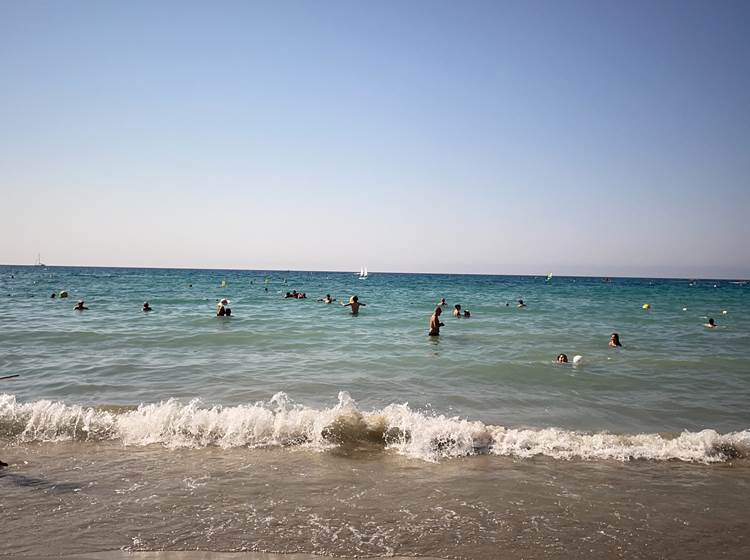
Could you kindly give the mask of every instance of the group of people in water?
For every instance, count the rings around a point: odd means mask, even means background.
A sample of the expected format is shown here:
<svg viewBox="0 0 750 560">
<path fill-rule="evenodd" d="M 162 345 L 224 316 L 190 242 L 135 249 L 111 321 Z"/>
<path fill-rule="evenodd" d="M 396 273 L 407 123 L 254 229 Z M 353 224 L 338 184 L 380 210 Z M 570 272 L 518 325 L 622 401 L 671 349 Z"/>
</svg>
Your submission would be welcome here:
<svg viewBox="0 0 750 560">
<path fill-rule="evenodd" d="M 439 319 L 443 311 L 443 307 L 447 305 L 445 298 L 443 296 L 439 302 L 430 318 L 428 326 L 429 327 L 428 336 L 439 336 L 441 327 L 446 326 Z M 471 318 L 471 312 L 467 309 L 462 309 L 461 304 L 455 304 L 452 315 L 457 318 Z"/>
<path fill-rule="evenodd" d="M 446 326 L 439 320 L 444 308 L 447 304 L 444 296 L 439 302 L 429 320 L 428 327 L 428 336 L 433 337 L 440 335 L 440 328 Z M 231 317 L 232 313 L 228 299 L 223 298 L 216 304 L 216 316 L 223 317 Z M 352 315 L 358 315 L 360 308 L 367 305 L 359 301 L 358 295 L 353 295 L 346 304 L 341 305 L 345 307 L 350 307 Z M 467 309 L 462 309 L 461 304 L 455 304 L 452 313 L 453 317 L 460 318 L 471 318 L 471 312 Z M 294 290 L 284 295 L 284 299 L 307 299 L 306 293 Z M 622 347 L 618 333 L 612 333 L 607 346 L 614 348 Z M 84 311 L 89 309 L 85 304 L 85 300 L 79 300 L 73 309 L 77 311 Z M 325 297 L 316 300 L 329 305 L 337 300 L 327 293 Z M 58 294 L 54 292 L 50 295 L 51 299 L 59 298 L 64 299 L 68 297 L 68 292 L 64 290 Z M 714 318 L 709 318 L 704 327 L 711 329 L 718 328 Z M 556 357 L 556 363 L 568 363 L 568 358 L 566 354 L 562 353 Z M 153 310 L 147 300 L 142 307 L 142 312 L 149 312 Z M 516 308 L 526 308 L 527 304 L 522 299 L 518 299 Z"/>
<path fill-rule="evenodd" d="M 295 290 L 291 292 L 286 292 L 285 299 L 305 299 L 307 298 L 306 293 L 303 292 L 299 293 Z"/>
<path fill-rule="evenodd" d="M 608 347 L 613 348 L 622 347 L 618 333 L 612 333 L 608 342 Z M 555 361 L 559 364 L 569 364 L 569 359 L 566 353 L 560 353 L 557 357 Z M 583 358 L 579 354 L 573 358 L 573 365 L 580 364 Z"/>
</svg>

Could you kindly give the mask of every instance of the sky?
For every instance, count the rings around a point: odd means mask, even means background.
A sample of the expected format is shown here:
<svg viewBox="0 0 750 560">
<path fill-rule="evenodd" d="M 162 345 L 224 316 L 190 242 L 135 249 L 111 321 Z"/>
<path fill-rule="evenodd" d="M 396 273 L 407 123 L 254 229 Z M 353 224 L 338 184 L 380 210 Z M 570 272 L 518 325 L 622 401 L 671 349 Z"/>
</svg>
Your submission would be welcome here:
<svg viewBox="0 0 750 560">
<path fill-rule="evenodd" d="M 390 1 L 148 2 L 0 0 L 0 264 L 34 264 L 38 254 L 49 265 L 180 267 L 296 270 L 354 270 L 518 274 L 750 278 L 750 3 L 671 1 Z"/>
</svg>

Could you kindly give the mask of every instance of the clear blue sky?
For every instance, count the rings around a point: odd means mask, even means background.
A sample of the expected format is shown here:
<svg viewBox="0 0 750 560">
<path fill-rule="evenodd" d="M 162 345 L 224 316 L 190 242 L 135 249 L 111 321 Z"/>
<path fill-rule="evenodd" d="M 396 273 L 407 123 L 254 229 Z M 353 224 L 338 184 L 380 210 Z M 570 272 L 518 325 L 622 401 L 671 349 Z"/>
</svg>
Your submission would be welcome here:
<svg viewBox="0 0 750 560">
<path fill-rule="evenodd" d="M 354 270 L 470 272 L 749 277 L 750 269 L 750 2 L 534 2 L 195 2 L 0 2 L 0 263 L 31 264 L 39 252 L 48 264 Z"/>
</svg>

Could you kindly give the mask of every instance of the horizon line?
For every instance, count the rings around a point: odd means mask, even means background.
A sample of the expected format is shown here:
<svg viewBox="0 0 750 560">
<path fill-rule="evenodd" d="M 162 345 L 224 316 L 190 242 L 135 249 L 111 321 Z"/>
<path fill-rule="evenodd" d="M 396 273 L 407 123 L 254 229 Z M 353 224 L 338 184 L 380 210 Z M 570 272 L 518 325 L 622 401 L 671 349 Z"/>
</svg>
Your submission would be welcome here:
<svg viewBox="0 0 750 560">
<path fill-rule="evenodd" d="M 344 270 L 317 270 L 246 268 L 220 268 L 173 266 L 162 267 L 158 266 L 131 266 L 87 265 L 10 264 L 0 262 L 0 267 L 47 268 L 94 268 L 111 269 L 176 270 L 219 271 L 244 272 L 258 272 L 289 273 L 294 272 L 313 273 L 358 274 L 358 271 Z M 614 275 L 570 274 L 553 274 L 553 277 L 564 278 L 603 278 L 670 280 L 689 280 L 750 281 L 750 278 L 735 277 L 663 276 Z M 543 277 L 553 273 L 544 273 L 524 274 L 520 273 L 444 272 L 383 271 L 367 271 L 371 274 L 411 274 L 434 275 L 463 276 L 486 276 Z"/>
</svg>

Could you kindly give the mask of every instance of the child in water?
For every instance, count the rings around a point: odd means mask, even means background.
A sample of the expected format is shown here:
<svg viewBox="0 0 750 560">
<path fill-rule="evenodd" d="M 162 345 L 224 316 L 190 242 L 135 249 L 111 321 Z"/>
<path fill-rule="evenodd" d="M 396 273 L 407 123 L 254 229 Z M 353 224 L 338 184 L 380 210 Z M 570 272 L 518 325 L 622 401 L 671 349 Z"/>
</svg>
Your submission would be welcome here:
<svg viewBox="0 0 750 560">
<path fill-rule="evenodd" d="M 359 303 L 358 296 L 355 295 L 350 298 L 349 303 L 345 304 L 341 304 L 345 307 L 351 307 L 351 311 L 352 315 L 358 315 L 358 313 L 360 306 L 367 306 L 363 303 Z"/>
</svg>

